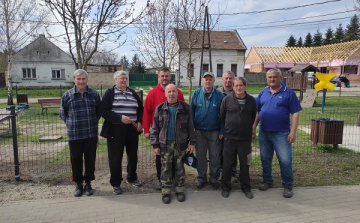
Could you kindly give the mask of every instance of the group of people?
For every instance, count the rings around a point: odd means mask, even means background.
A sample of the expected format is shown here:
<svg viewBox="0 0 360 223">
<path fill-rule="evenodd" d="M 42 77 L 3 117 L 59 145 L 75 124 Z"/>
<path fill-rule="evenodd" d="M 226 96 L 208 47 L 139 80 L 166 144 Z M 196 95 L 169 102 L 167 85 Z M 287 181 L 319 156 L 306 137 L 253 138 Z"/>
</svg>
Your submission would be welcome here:
<svg viewBox="0 0 360 223">
<path fill-rule="evenodd" d="M 162 191 L 162 202 L 168 205 L 171 201 L 171 193 L 174 188 L 178 202 L 185 202 L 185 177 L 184 158 L 195 151 L 198 162 L 197 188 L 201 189 L 209 182 L 214 189 L 222 188 L 222 197 L 229 197 L 231 189 L 231 176 L 237 173 L 237 162 L 240 166 L 238 177 L 241 188 L 247 198 L 252 199 L 249 169 L 251 158 L 251 141 L 255 139 L 257 126 L 260 121 L 259 135 L 260 153 L 263 170 L 263 181 L 259 186 L 260 191 L 273 187 L 272 166 L 273 155 L 275 150 L 280 165 L 284 197 L 289 198 L 293 196 L 292 144 L 296 139 L 296 132 L 299 120 L 299 113 L 302 109 L 294 91 L 281 84 L 282 75 L 279 69 L 270 69 L 266 75 L 268 86 L 261 91 L 256 99 L 246 92 L 247 82 L 244 77 L 237 77 L 229 70 L 222 75 L 223 86 L 217 90 L 214 86 L 216 76 L 211 72 L 205 72 L 202 79 L 203 87 L 194 91 L 189 105 L 185 102 L 183 94 L 171 81 L 169 68 L 162 68 L 158 74 L 159 84 L 148 93 L 144 105 L 134 90 L 128 87 L 128 74 L 122 70 L 114 73 L 115 85 L 107 90 L 101 101 L 98 93 L 87 86 L 88 75 L 85 70 L 76 70 L 74 74 L 75 86 L 63 95 L 60 110 L 60 116 L 66 124 L 68 135 L 72 169 L 73 175 L 71 179 L 77 183 L 73 196 L 92 195 L 93 191 L 90 181 L 94 180 L 95 163 L 99 117 L 103 116 L 104 122 L 100 135 L 107 139 L 108 155 L 110 171 L 110 182 L 116 195 L 123 192 L 120 186 L 122 181 L 122 159 L 125 147 L 127 158 L 127 173 L 126 182 L 138 187 L 142 186 L 136 174 L 137 160 L 138 136 L 143 130 L 145 138 L 149 139 L 155 153 L 157 179 L 156 188 Z M 85 163 L 85 171 L 83 175 L 83 156 Z"/>
</svg>

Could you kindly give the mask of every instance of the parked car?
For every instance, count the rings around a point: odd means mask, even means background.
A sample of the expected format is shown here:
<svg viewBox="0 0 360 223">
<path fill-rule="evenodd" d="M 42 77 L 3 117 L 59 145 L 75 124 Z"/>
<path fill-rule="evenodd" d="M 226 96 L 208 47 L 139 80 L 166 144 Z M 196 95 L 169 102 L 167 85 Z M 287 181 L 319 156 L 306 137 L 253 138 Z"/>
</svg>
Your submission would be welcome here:
<svg viewBox="0 0 360 223">
<path fill-rule="evenodd" d="M 340 78 L 336 76 L 335 76 L 329 81 L 334 84 L 335 84 L 336 87 L 340 87 L 341 85 Z"/>
<path fill-rule="evenodd" d="M 346 77 L 345 75 L 340 75 L 340 77 L 338 77 L 336 76 L 331 79 L 330 82 L 336 85 L 336 87 L 341 87 L 342 82 L 344 86 L 348 88 L 350 87 L 350 82 Z"/>
</svg>

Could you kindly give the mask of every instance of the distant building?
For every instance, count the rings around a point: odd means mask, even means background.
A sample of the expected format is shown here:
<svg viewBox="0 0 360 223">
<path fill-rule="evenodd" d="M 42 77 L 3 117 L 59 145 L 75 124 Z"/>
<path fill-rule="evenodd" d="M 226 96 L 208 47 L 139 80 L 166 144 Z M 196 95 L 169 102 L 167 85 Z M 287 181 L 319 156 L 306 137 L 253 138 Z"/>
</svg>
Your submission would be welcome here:
<svg viewBox="0 0 360 223">
<path fill-rule="evenodd" d="M 338 76 L 341 74 L 348 74 L 349 80 L 355 80 L 360 81 L 360 40 L 340 43 L 315 47 L 252 47 L 245 60 L 245 72 L 265 72 L 272 68 L 278 68 L 285 72 L 297 65 L 308 64 L 312 65 L 318 69 L 322 73 L 334 73 Z"/>
<path fill-rule="evenodd" d="M 212 71 L 216 76 L 215 85 L 222 85 L 221 79 L 223 72 L 230 70 L 234 72 L 238 76 L 243 76 L 246 47 L 236 30 L 232 31 L 210 31 L 210 39 L 212 63 Z M 169 55 L 174 55 L 168 58 L 167 62 L 172 72 L 176 73 L 175 79 L 176 84 L 182 86 L 189 86 L 189 79 L 187 78 L 188 70 L 188 59 L 189 61 L 188 53 L 189 45 L 188 30 L 174 29 L 169 50 Z M 191 70 L 191 78 L 194 86 L 198 86 L 201 67 L 203 68 L 202 74 L 207 71 L 210 71 L 210 66 L 208 49 L 204 50 L 203 62 L 201 65 L 201 55 L 203 35 L 203 31 L 193 29 L 191 39 L 193 42 L 190 72 Z M 207 33 L 205 33 L 205 44 L 208 43 Z"/>
<path fill-rule="evenodd" d="M 9 62 L 9 70 L 12 83 L 19 86 L 48 86 L 73 85 L 73 74 L 75 70 L 75 65 L 71 57 L 54 44 L 44 37 L 46 35 L 41 34 L 38 38 L 22 49 L 13 56 Z"/>
</svg>

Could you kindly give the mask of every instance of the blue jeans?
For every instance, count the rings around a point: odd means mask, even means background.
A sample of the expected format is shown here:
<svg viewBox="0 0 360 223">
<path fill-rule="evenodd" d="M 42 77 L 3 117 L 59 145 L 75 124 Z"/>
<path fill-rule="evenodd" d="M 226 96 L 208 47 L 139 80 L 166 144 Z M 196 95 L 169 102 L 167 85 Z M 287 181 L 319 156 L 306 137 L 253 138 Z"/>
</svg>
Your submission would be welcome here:
<svg viewBox="0 0 360 223">
<path fill-rule="evenodd" d="M 281 173 L 282 183 L 283 186 L 292 186 L 293 184 L 292 156 L 292 145 L 287 140 L 289 132 L 272 132 L 260 130 L 259 132 L 260 152 L 263 171 L 262 175 L 265 182 L 271 183 L 273 182 L 272 171 L 272 163 L 274 152 L 275 151 L 279 161 Z"/>
</svg>

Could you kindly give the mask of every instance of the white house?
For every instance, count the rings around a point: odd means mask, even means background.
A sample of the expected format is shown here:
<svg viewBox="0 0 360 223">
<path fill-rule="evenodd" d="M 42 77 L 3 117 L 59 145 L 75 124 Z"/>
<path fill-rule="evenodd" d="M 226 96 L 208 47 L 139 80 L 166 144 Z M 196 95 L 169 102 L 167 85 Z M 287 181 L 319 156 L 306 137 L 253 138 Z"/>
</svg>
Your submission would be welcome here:
<svg viewBox="0 0 360 223">
<path fill-rule="evenodd" d="M 212 57 L 212 71 L 216 76 L 215 85 L 222 85 L 221 79 L 223 72 L 230 70 L 234 72 L 236 76 L 244 76 L 244 67 L 246 47 L 236 30 L 232 31 L 210 31 L 211 59 Z M 189 86 L 189 79 L 187 76 L 189 56 L 189 34 L 188 30 L 174 29 L 171 41 L 171 44 L 169 56 L 167 63 L 172 71 L 175 71 L 176 75 L 176 84 L 179 86 Z M 192 31 L 191 39 L 193 43 L 191 58 L 191 78 L 193 86 L 197 86 L 199 83 L 200 74 L 202 78 L 203 73 L 210 70 L 209 49 L 204 50 L 203 62 L 201 65 L 201 55 L 203 35 L 203 31 L 197 30 Z M 204 44 L 208 43 L 207 33 L 205 33 L 205 39 Z M 201 66 L 203 71 L 201 73 Z"/>
<path fill-rule="evenodd" d="M 61 86 L 73 84 L 73 74 L 75 70 L 75 65 L 71 57 L 54 44 L 44 37 L 46 36 L 41 33 L 38 38 L 15 54 L 9 62 L 9 67 L 10 77 L 14 85 L 23 86 Z"/>
</svg>

